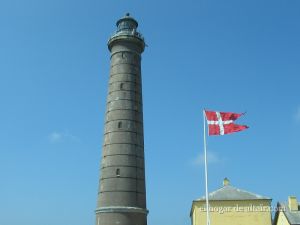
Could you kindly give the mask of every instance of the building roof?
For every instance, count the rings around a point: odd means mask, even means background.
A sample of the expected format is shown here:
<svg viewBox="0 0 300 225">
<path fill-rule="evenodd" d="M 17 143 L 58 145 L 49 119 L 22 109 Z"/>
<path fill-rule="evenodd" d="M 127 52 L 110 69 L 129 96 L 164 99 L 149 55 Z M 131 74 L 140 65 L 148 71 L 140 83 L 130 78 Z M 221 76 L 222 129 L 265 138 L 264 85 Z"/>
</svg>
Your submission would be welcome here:
<svg viewBox="0 0 300 225">
<path fill-rule="evenodd" d="M 277 204 L 279 205 L 281 209 L 285 209 L 283 210 L 282 211 L 291 225 L 300 225 L 300 205 L 298 205 L 298 210 L 296 211 L 291 211 L 289 207 L 288 208 L 288 204 L 282 203 Z"/>
<path fill-rule="evenodd" d="M 211 200 L 264 200 L 271 200 L 271 198 L 263 196 L 256 194 L 240 189 L 239 189 L 228 184 L 213 192 L 209 193 L 209 195 L 208 199 Z M 203 201 L 205 200 L 205 196 L 202 196 L 201 198 L 194 200 L 197 201 Z"/>
<path fill-rule="evenodd" d="M 230 185 L 230 182 L 226 177 L 223 181 L 223 187 L 220 188 L 213 192 L 209 193 L 208 197 L 209 201 L 232 201 L 255 200 L 267 200 L 271 201 L 272 199 L 271 198 L 252 193 L 235 187 Z M 207 197 L 203 196 L 202 197 L 193 201 L 190 213 L 190 217 L 192 214 L 196 202 L 203 202 L 207 199 L 205 198 Z"/>
</svg>

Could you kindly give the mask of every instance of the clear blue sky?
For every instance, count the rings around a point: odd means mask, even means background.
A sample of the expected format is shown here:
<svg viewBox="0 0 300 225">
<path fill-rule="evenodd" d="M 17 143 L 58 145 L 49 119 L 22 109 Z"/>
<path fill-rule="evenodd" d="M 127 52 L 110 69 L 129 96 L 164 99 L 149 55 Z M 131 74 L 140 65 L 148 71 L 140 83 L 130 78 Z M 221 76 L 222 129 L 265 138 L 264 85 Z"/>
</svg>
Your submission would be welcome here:
<svg viewBox="0 0 300 225">
<path fill-rule="evenodd" d="M 109 70 L 109 52 L 106 45 L 109 37 L 115 30 L 115 22 L 128 11 L 139 21 L 139 29 L 145 37 L 148 46 L 143 55 L 142 63 L 147 187 L 148 225 L 161 224 L 190 225 L 189 213 L 192 201 L 204 194 L 204 174 L 201 156 L 203 149 L 203 133 L 202 108 L 225 111 L 248 112 L 238 123 L 250 125 L 250 129 L 237 134 L 220 137 L 209 137 L 208 143 L 210 155 L 209 172 L 209 191 L 220 188 L 224 177 L 228 177 L 234 186 L 273 198 L 273 203 L 286 200 L 288 195 L 296 195 L 300 199 L 299 165 L 300 161 L 300 29 L 300 0 L 235 0 L 165 1 L 27 0 L 1 0 L 0 5 L 0 139 L 0 224 L 5 225 L 93 225 L 95 219 L 94 210 L 96 206 L 105 107 Z"/>
</svg>

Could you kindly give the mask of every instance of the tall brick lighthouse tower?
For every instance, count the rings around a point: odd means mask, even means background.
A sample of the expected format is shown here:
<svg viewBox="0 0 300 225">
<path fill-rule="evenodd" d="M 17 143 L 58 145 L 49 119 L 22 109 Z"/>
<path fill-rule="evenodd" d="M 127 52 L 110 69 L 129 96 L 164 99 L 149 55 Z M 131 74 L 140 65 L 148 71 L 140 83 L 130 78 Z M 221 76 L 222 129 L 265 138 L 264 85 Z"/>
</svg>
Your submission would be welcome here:
<svg viewBox="0 0 300 225">
<path fill-rule="evenodd" d="M 141 54 L 144 50 L 145 45 L 143 37 L 137 30 L 138 25 L 137 21 L 128 14 L 117 21 L 117 32 L 108 40 L 108 47 L 111 53 L 111 60 L 109 86 L 107 101 L 104 136 L 104 142 L 102 150 L 101 176 L 99 186 L 98 199 L 96 213 L 96 225 L 147 225 L 147 219 L 145 179 L 144 154 L 143 119 L 141 75 Z"/>
</svg>

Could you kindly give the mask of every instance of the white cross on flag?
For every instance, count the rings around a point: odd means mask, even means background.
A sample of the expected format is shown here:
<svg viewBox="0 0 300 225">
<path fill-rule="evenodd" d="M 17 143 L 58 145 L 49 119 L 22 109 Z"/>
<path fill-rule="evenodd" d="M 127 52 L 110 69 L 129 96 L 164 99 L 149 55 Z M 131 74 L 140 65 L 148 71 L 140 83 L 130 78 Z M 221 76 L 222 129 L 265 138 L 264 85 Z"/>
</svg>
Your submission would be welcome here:
<svg viewBox="0 0 300 225">
<path fill-rule="evenodd" d="M 206 111 L 205 109 L 205 113 L 209 130 L 209 135 L 220 135 L 229 134 L 234 132 L 238 132 L 244 130 L 248 128 L 248 127 L 249 126 L 236 124 L 232 123 L 245 113 L 220 112 L 214 111 Z"/>
</svg>

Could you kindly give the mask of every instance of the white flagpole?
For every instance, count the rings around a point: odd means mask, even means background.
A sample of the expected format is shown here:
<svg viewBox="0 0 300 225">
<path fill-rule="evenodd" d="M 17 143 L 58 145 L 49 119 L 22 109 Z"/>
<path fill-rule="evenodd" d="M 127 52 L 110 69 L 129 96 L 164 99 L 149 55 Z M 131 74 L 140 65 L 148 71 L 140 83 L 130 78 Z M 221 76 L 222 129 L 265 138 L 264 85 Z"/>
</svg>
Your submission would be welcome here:
<svg viewBox="0 0 300 225">
<path fill-rule="evenodd" d="M 205 126 L 206 128 L 205 119 L 206 121 L 205 112 L 203 109 L 203 120 L 204 142 L 204 154 L 205 170 L 205 184 L 206 206 L 206 211 L 207 225 L 210 225 L 209 209 L 208 192 L 208 178 L 207 161 L 207 150 L 206 145 L 207 147 L 206 140 L 206 131 Z"/>
</svg>

